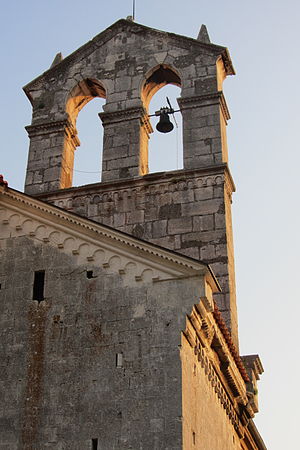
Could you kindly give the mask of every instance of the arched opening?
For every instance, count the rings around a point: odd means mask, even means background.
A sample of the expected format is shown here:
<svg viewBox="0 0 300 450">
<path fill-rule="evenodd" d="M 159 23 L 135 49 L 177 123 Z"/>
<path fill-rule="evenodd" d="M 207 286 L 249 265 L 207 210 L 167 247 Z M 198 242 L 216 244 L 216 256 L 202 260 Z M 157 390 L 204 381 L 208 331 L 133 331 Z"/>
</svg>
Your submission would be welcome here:
<svg viewBox="0 0 300 450">
<path fill-rule="evenodd" d="M 152 127 L 154 131 L 150 137 L 148 149 L 148 157 L 149 173 L 181 169 L 183 165 L 182 126 L 182 117 L 180 112 L 172 114 L 169 117 L 175 128 L 169 133 L 161 133 L 157 131 L 156 126 L 159 121 L 159 116 L 150 117 Z M 179 109 L 177 99 L 181 93 L 181 81 L 179 76 L 173 69 L 161 64 L 158 68 L 154 69 L 145 82 L 142 92 L 142 98 L 144 106 L 151 116 L 162 107 L 168 107 L 167 96 L 175 112 Z"/>
<path fill-rule="evenodd" d="M 151 117 L 151 122 L 154 132 L 150 137 L 148 151 L 148 155 L 149 173 L 182 169 L 183 167 L 183 155 L 182 132 L 182 117 L 181 113 L 174 113 L 175 121 L 173 115 L 169 115 L 170 119 L 174 126 L 174 128 L 171 132 L 164 134 L 156 130 L 156 126 L 159 121 L 159 117 Z M 176 86 L 168 85 L 159 90 L 156 95 L 153 96 L 149 106 L 149 113 L 152 114 L 156 111 L 159 111 L 161 107 L 168 106 L 167 104 L 166 97 L 168 97 L 174 110 L 178 110 L 179 108 L 176 100 L 180 95 L 181 89 Z"/>
<path fill-rule="evenodd" d="M 69 96 L 66 109 L 70 121 L 74 128 L 77 137 L 76 148 L 74 148 L 74 153 L 73 158 L 69 158 L 69 167 L 72 174 L 72 185 L 76 186 L 93 183 L 101 181 L 103 144 L 103 127 L 98 115 L 102 111 L 106 96 L 105 89 L 99 81 L 92 79 L 85 79 L 76 85 Z"/>
<path fill-rule="evenodd" d="M 98 97 L 95 98 L 86 105 L 79 114 L 77 118 L 76 126 L 80 143 L 75 152 L 73 175 L 73 186 L 78 186 L 102 181 L 101 180 L 102 165 L 103 145 L 103 127 L 100 119 L 98 115 L 102 110 L 106 100 Z"/>
</svg>

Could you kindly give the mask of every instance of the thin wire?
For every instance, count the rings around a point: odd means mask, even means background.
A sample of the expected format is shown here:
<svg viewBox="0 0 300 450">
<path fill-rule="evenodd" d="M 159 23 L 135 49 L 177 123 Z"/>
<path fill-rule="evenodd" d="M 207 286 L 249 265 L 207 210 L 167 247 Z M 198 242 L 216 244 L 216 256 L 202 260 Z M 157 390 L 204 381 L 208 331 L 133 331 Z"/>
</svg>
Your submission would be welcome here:
<svg viewBox="0 0 300 450">
<path fill-rule="evenodd" d="M 73 169 L 74 172 L 82 173 L 95 174 L 101 173 L 103 171 L 85 171 Z M 67 166 L 70 171 L 71 169 L 71 168 Z"/>
<path fill-rule="evenodd" d="M 97 174 L 102 173 L 102 169 L 101 171 L 87 171 L 77 170 L 73 168 L 72 170 L 69 166 L 67 166 L 69 165 L 65 163 L 65 165 L 67 168 L 68 169 L 71 171 L 71 170 L 74 172 L 82 173 L 93 174 Z"/>
<path fill-rule="evenodd" d="M 176 151 L 177 167 L 177 171 L 179 168 L 179 129 L 177 125 L 176 128 Z"/>
</svg>

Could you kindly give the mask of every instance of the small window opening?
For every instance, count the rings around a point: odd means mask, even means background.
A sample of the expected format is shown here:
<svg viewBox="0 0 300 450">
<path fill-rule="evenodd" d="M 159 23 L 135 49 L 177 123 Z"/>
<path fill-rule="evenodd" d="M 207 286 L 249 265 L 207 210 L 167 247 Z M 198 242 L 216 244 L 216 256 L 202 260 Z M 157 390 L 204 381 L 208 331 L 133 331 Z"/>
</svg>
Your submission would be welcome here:
<svg viewBox="0 0 300 450">
<path fill-rule="evenodd" d="M 164 134 L 157 131 L 156 126 L 159 121 L 159 116 L 151 117 L 151 122 L 154 132 L 150 135 L 149 144 L 149 173 L 182 169 L 183 167 L 183 156 L 182 133 L 182 118 L 181 111 L 173 114 L 169 115 L 170 120 L 173 124 L 174 128 L 171 132 Z M 158 91 L 151 100 L 149 107 L 149 114 L 153 114 L 162 107 L 168 107 L 166 97 L 168 97 L 174 110 L 178 110 L 179 108 L 177 101 L 181 93 L 181 89 L 177 86 L 171 85 L 169 84 Z M 175 116 L 176 124 L 174 118 Z"/>
<path fill-rule="evenodd" d="M 197 444 L 196 443 L 196 433 L 194 432 L 192 433 L 192 437 L 193 445 Z"/>
<path fill-rule="evenodd" d="M 117 353 L 116 356 L 116 367 L 118 368 L 122 368 L 123 366 L 123 354 L 121 353 Z"/>
<path fill-rule="evenodd" d="M 92 450 L 98 450 L 98 438 L 93 438 L 92 441 Z"/>
<path fill-rule="evenodd" d="M 93 278 L 93 271 L 92 270 L 88 270 L 86 273 L 87 278 L 89 279 Z"/>
<path fill-rule="evenodd" d="M 36 301 L 40 302 L 44 300 L 44 287 L 45 271 L 35 271 L 34 277 L 33 294 L 33 300 L 38 300 Z"/>
</svg>

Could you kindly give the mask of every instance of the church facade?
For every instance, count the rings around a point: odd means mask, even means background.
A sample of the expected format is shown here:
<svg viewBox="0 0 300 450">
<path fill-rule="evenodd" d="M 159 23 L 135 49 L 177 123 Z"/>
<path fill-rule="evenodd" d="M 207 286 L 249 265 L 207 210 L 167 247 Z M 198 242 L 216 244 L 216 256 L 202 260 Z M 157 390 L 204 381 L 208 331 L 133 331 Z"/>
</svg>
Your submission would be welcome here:
<svg viewBox="0 0 300 450">
<path fill-rule="evenodd" d="M 235 189 L 228 165 L 226 126 L 230 116 L 222 90 L 223 80 L 234 71 L 228 50 L 210 42 L 206 28 L 202 26 L 197 40 L 148 28 L 128 20 L 120 20 L 65 59 L 58 53 L 50 69 L 23 88 L 33 107 L 32 123 L 27 128 L 30 144 L 24 195 L 0 182 L 1 294 L 2 366 L 3 396 L 0 426 L 0 449 L 123 449 L 201 449 L 205 450 L 266 449 L 253 421 L 258 408 L 256 383 L 263 370 L 258 355 L 239 356 L 231 208 L 231 196 Z M 148 141 L 153 131 L 149 118 L 149 103 L 154 94 L 168 83 L 182 88 L 178 102 L 183 121 L 183 170 L 148 174 Z M 96 96 L 107 99 L 100 117 L 104 128 L 102 182 L 72 188 L 74 153 L 80 144 L 75 123 L 79 111 Z"/>
</svg>

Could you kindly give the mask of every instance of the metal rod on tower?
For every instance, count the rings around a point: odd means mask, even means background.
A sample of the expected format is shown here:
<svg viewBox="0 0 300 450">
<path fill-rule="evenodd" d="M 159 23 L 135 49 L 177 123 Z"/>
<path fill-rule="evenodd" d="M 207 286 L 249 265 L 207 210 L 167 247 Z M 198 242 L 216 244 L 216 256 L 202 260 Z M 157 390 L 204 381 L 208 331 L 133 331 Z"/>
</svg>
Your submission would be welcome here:
<svg viewBox="0 0 300 450">
<path fill-rule="evenodd" d="M 135 21 L 135 0 L 133 0 L 133 13 L 132 18 L 133 16 L 133 21 Z"/>
</svg>

